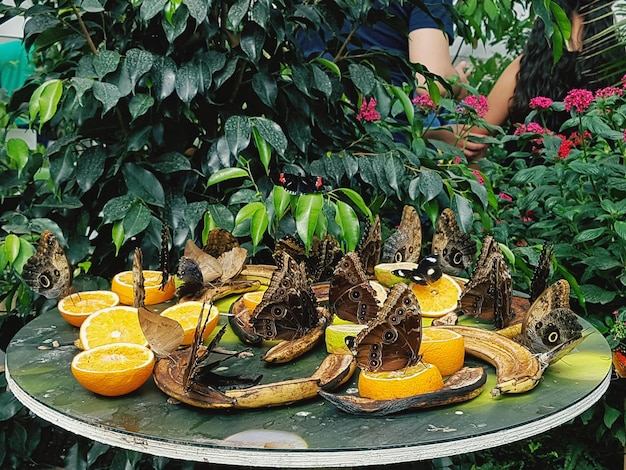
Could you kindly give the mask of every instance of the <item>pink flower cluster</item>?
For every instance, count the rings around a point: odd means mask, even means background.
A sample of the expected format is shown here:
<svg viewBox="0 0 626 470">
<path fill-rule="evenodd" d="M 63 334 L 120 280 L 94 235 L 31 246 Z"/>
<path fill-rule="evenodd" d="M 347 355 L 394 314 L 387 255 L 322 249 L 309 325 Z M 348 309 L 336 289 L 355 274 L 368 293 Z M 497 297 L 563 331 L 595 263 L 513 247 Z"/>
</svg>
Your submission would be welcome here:
<svg viewBox="0 0 626 470">
<path fill-rule="evenodd" d="M 417 107 L 426 113 L 434 112 L 435 108 L 435 103 L 428 94 L 423 94 L 425 95 L 420 95 L 414 98 L 412 101 Z"/>
<path fill-rule="evenodd" d="M 539 96 L 531 99 L 529 103 L 529 107 L 532 109 L 536 110 L 541 109 L 546 109 L 550 107 L 550 106 L 553 102 L 553 100 L 547 97 Z"/>
<path fill-rule="evenodd" d="M 518 125 L 513 135 L 519 135 L 527 133 L 531 133 L 544 134 L 552 132 L 548 129 L 535 122 L 531 122 L 527 124 L 522 124 Z"/>
<path fill-rule="evenodd" d="M 620 88 L 610 86 L 597 90 L 594 97 L 599 98 L 608 98 L 612 96 L 622 96 L 624 91 Z"/>
<path fill-rule="evenodd" d="M 484 179 L 479 170 L 473 169 L 472 172 L 476 177 L 479 184 L 484 185 Z"/>
<path fill-rule="evenodd" d="M 379 112 L 375 109 L 377 104 L 376 100 L 373 96 L 369 101 L 366 99 L 363 100 L 359 113 L 357 116 L 357 120 L 362 121 L 371 122 L 375 121 L 380 120 L 381 116 Z"/>
<path fill-rule="evenodd" d="M 585 111 L 594 100 L 594 95 L 591 91 L 584 89 L 571 89 L 568 93 L 563 101 L 565 105 L 565 109 L 569 112 L 572 108 L 576 110 L 576 112 L 581 113 Z"/>
<path fill-rule="evenodd" d="M 513 197 L 505 193 L 500 192 L 498 195 L 499 198 L 509 202 L 511 202 L 513 201 Z"/>
<path fill-rule="evenodd" d="M 461 102 L 458 111 L 463 114 L 468 114 L 468 108 L 472 108 L 476 114 L 479 118 L 483 118 L 489 109 L 488 102 L 486 97 L 482 95 L 469 95 Z"/>
</svg>

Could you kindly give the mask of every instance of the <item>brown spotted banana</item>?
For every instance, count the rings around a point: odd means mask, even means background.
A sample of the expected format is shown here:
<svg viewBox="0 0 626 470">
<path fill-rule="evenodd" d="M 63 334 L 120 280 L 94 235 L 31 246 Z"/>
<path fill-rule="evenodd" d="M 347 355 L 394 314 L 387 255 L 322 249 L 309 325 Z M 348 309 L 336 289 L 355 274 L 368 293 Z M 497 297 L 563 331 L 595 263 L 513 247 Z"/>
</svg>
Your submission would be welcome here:
<svg viewBox="0 0 626 470">
<path fill-rule="evenodd" d="M 466 353 L 492 364 L 496 369 L 497 381 L 496 385 L 491 391 L 491 395 L 496 397 L 502 394 L 524 393 L 534 389 L 539 383 L 547 364 L 541 362 L 530 350 L 507 337 L 496 332 L 475 327 L 454 325 L 438 327 L 452 330 L 462 335 L 464 339 Z"/>
</svg>

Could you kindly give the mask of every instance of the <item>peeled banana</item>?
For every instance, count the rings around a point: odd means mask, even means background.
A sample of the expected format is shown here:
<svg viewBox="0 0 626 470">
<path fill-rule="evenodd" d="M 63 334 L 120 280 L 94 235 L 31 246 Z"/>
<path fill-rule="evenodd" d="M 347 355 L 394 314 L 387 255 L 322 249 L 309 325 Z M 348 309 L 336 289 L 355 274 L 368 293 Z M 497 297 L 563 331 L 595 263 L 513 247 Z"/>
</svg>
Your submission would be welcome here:
<svg viewBox="0 0 626 470">
<path fill-rule="evenodd" d="M 535 388 L 541 380 L 543 372 L 548 364 L 543 362 L 528 349 L 509 338 L 494 331 L 473 327 L 456 325 L 436 327 L 450 329 L 464 336 L 466 353 L 490 363 L 496 368 L 497 384 L 491 391 L 491 395 L 496 397 L 502 394 L 524 393 Z"/>
<path fill-rule="evenodd" d="M 356 369 L 356 359 L 351 355 L 344 355 L 332 354 L 327 355 L 317 369 L 311 376 L 272 383 L 256 385 L 248 388 L 222 391 L 209 387 L 205 387 L 201 389 L 197 386 L 187 391 L 183 385 L 183 377 L 187 366 L 188 350 L 178 350 L 169 357 L 161 358 L 157 361 L 153 375 L 157 387 L 171 397 L 181 402 L 194 406 L 211 409 L 230 408 L 256 408 L 278 406 L 298 401 L 316 397 L 320 390 L 332 390 L 349 380 Z"/>
</svg>

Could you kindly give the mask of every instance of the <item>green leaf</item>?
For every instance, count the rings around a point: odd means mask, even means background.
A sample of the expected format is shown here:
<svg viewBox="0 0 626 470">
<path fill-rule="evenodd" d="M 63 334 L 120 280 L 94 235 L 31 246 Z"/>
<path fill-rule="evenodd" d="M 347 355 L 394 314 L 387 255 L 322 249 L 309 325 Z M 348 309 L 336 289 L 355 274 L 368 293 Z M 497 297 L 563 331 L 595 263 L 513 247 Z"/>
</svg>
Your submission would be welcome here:
<svg viewBox="0 0 626 470">
<path fill-rule="evenodd" d="M 266 174 L 269 174 L 269 166 L 271 159 L 271 147 L 269 143 L 261 136 L 257 127 L 253 126 L 252 130 L 255 142 L 259 155 L 260 160 L 264 167 Z"/>
<path fill-rule="evenodd" d="M 126 63 L 129 76 L 133 89 L 141 77 L 150 71 L 154 62 L 154 58 L 151 52 L 141 49 L 134 48 L 129 50 L 126 54 Z"/>
<path fill-rule="evenodd" d="M 585 300 L 588 303 L 598 304 L 605 305 L 613 301 L 616 296 L 616 292 L 606 290 L 598 286 L 591 284 L 584 284 L 580 286 Z"/>
<path fill-rule="evenodd" d="M 622 221 L 616 221 L 614 224 L 614 229 L 615 231 L 621 239 L 626 241 L 626 222 Z"/>
<path fill-rule="evenodd" d="M 97 81 L 93 83 L 93 90 L 94 96 L 97 100 L 101 102 L 103 106 L 102 115 L 106 114 L 110 110 L 117 105 L 121 96 L 119 89 L 116 85 L 104 82 L 97 82 Z"/>
<path fill-rule="evenodd" d="M 4 244 L 4 249 L 6 254 L 6 258 L 11 266 L 17 258 L 19 254 L 20 248 L 20 239 L 17 235 L 13 234 L 8 234 L 5 239 Z"/>
<path fill-rule="evenodd" d="M 573 238 L 572 243 L 582 243 L 590 241 L 595 239 L 599 237 L 605 233 L 607 229 L 603 227 L 598 227 L 600 228 L 582 230 Z"/>
<path fill-rule="evenodd" d="M 239 168 L 223 168 L 210 176 L 207 182 L 207 187 L 229 180 L 237 178 L 245 177 L 249 177 L 249 173 L 245 169 Z"/>
<path fill-rule="evenodd" d="M 175 89 L 176 79 L 176 63 L 169 57 L 158 57 L 154 59 L 150 75 L 153 80 L 153 87 L 156 98 L 161 101 L 170 96 Z"/>
<path fill-rule="evenodd" d="M 621 411 L 610 406 L 604 401 L 604 411 L 603 422 L 607 429 L 611 429 L 613 425 L 622 415 Z"/>
<path fill-rule="evenodd" d="M 263 210 L 260 209 L 255 212 L 252 217 L 250 227 L 250 233 L 253 244 L 255 248 L 260 244 L 267 230 L 269 223 L 269 218 L 267 212 L 263 206 Z"/>
<path fill-rule="evenodd" d="M 119 220 L 113 224 L 112 231 L 112 240 L 116 249 L 115 255 L 117 256 L 122 245 L 124 241 L 124 234 L 123 221 Z"/>
<path fill-rule="evenodd" d="M 103 222 L 104 224 L 123 219 L 126 214 L 135 200 L 135 198 L 129 195 L 125 195 L 113 198 L 106 202 L 103 208 Z"/>
<path fill-rule="evenodd" d="M 177 94 L 184 103 L 189 104 L 191 101 L 198 93 L 200 77 L 199 77 L 197 65 L 191 62 L 181 66 L 178 70 L 175 81 L 175 87 Z"/>
<path fill-rule="evenodd" d="M 153 167 L 162 174 L 169 174 L 181 171 L 186 171 L 191 170 L 191 165 L 189 159 L 184 155 L 178 152 L 173 151 L 162 155 L 153 161 Z"/>
<path fill-rule="evenodd" d="M 376 79 L 374 74 L 372 70 L 368 67 L 362 65 L 351 63 L 349 67 L 350 76 L 356 87 L 360 90 L 363 95 L 368 96 L 372 93 L 376 84 Z"/>
<path fill-rule="evenodd" d="M 272 198 L 273 196 L 274 209 L 277 220 L 280 221 L 285 214 L 289 206 L 291 199 L 291 195 L 281 186 L 274 186 L 273 193 Z"/>
<path fill-rule="evenodd" d="M 184 0 L 183 2 L 187 7 L 191 16 L 200 24 L 207 21 L 207 13 L 212 3 L 212 0 Z"/>
<path fill-rule="evenodd" d="M 29 103 L 29 109 L 31 124 L 36 118 L 39 115 L 40 124 L 39 125 L 40 131 L 42 126 L 42 125 L 52 119 L 56 112 L 58 104 L 62 95 L 63 88 L 63 84 L 61 80 L 56 79 L 47 81 L 41 85 L 34 91 Z"/>
<path fill-rule="evenodd" d="M 184 211 L 184 217 L 191 232 L 193 233 L 197 225 L 203 217 L 206 212 L 207 214 L 208 206 L 208 202 L 204 201 L 195 201 L 197 202 L 192 202 L 186 205 Z"/>
<path fill-rule="evenodd" d="M 27 144 L 22 138 L 10 138 L 6 143 L 6 152 L 11 162 L 10 168 L 18 170 L 18 174 L 19 176 L 28 162 L 29 154 L 29 149 Z"/>
<path fill-rule="evenodd" d="M 149 204 L 155 205 L 159 207 L 163 207 L 165 203 L 165 194 L 162 186 L 160 182 L 153 173 L 133 163 L 127 162 L 122 168 L 122 172 L 129 194 L 139 197 Z"/>
<path fill-rule="evenodd" d="M 224 129 L 226 141 L 231 154 L 235 157 L 238 157 L 240 152 L 244 149 L 247 148 L 250 142 L 251 132 L 251 124 L 248 116 L 236 115 L 230 117 L 226 122 Z"/>
<path fill-rule="evenodd" d="M 271 74 L 263 72 L 257 73 L 252 77 L 252 87 L 254 91 L 264 104 L 269 107 L 275 106 L 276 99 L 278 95 L 278 87 L 274 78 Z"/>
<path fill-rule="evenodd" d="M 107 50 L 100 50 L 99 53 L 94 56 L 93 62 L 93 66 L 95 70 L 97 76 L 101 81 L 107 74 L 116 70 L 120 62 L 121 57 L 119 53 L 115 51 Z"/>
<path fill-rule="evenodd" d="M 392 95 L 396 97 L 400 102 L 410 124 L 414 121 L 415 108 L 409 96 L 405 93 L 403 89 L 397 86 L 390 86 L 389 89 Z"/>
<path fill-rule="evenodd" d="M 144 0 L 141 4 L 140 11 L 141 19 L 147 22 L 164 9 L 165 3 L 169 0 Z"/>
<path fill-rule="evenodd" d="M 104 172 L 104 165 L 107 156 L 105 150 L 100 145 L 96 146 L 90 147 L 84 151 L 82 155 L 78 158 L 76 168 L 76 179 L 77 183 L 83 192 L 89 191 Z"/>
<path fill-rule="evenodd" d="M 279 155 L 283 156 L 287 148 L 288 144 L 287 138 L 279 125 L 275 122 L 269 119 L 261 117 L 256 117 L 252 119 L 252 124 L 258 129 L 260 136 L 264 138 L 276 151 Z"/>
<path fill-rule="evenodd" d="M 313 60 L 323 65 L 335 74 L 339 78 L 341 78 L 341 72 L 339 67 L 333 62 L 329 60 L 322 57 L 317 57 Z"/>
<path fill-rule="evenodd" d="M 129 111 L 133 120 L 137 119 L 137 118 L 146 114 L 154 104 L 154 98 L 149 95 L 140 93 L 133 96 L 129 103 Z"/>
<path fill-rule="evenodd" d="M 140 202 L 135 202 L 126 214 L 123 220 L 124 239 L 125 241 L 142 232 L 148 227 L 151 217 L 150 210 L 145 205 Z"/>
<path fill-rule="evenodd" d="M 457 215 L 457 221 L 460 229 L 470 234 L 472 230 L 473 217 L 474 213 L 472 204 L 468 199 L 464 197 L 459 194 L 455 194 L 454 198 L 453 198 L 451 203 L 451 207 Z"/>
<path fill-rule="evenodd" d="M 358 217 L 356 213 L 350 205 L 342 201 L 337 201 L 336 206 L 336 213 L 335 220 L 342 230 L 342 240 L 345 244 L 345 251 L 347 252 L 355 250 L 360 239 L 360 227 Z"/>
<path fill-rule="evenodd" d="M 372 223 L 374 221 L 374 217 L 369 207 L 363 199 L 361 195 L 355 191 L 351 189 L 347 188 L 339 188 L 336 190 L 347 196 L 363 213 L 363 214 L 369 218 Z"/>
<path fill-rule="evenodd" d="M 15 397 L 10 391 L 6 390 L 7 391 L 0 392 L 0 421 L 5 423 L 16 415 L 23 407 L 23 406 Z"/>
<path fill-rule="evenodd" d="M 438 172 L 422 168 L 417 180 L 419 190 L 425 197 L 427 201 L 429 201 L 437 197 L 443 190 L 443 182 L 441 176 Z"/>
<path fill-rule="evenodd" d="M 239 27 L 241 22 L 247 13 L 250 4 L 250 0 L 236 0 L 229 10 L 227 16 L 229 24 L 227 28 L 236 31 Z"/>
<path fill-rule="evenodd" d="M 321 213 L 323 205 L 323 198 L 322 194 L 304 194 L 298 197 L 295 216 L 297 231 L 306 248 L 307 253 L 313 241 L 313 238 L 317 224 L 319 215 Z"/>
</svg>

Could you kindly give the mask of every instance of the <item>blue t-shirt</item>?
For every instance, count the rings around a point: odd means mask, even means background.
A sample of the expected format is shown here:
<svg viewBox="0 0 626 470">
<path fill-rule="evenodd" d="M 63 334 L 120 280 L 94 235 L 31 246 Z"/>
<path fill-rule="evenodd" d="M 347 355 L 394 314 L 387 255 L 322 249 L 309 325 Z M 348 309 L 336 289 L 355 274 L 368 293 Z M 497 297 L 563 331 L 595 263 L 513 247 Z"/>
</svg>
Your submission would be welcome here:
<svg viewBox="0 0 626 470">
<path fill-rule="evenodd" d="M 414 30 L 430 28 L 443 30 L 447 36 L 449 43 L 452 44 L 454 37 L 454 29 L 452 19 L 448 8 L 452 7 L 452 0 L 445 0 L 433 1 L 425 0 L 424 4 L 428 9 L 428 13 L 412 3 L 405 2 L 401 3 L 395 2 L 385 9 L 381 4 L 375 2 L 374 7 L 382 10 L 387 14 L 393 24 L 381 20 L 372 26 L 364 25 L 357 30 L 349 46 L 349 50 L 360 49 L 379 49 L 408 58 L 408 34 Z M 298 38 L 299 44 L 305 57 L 324 56 L 331 58 L 326 50 L 326 42 L 332 37 L 332 33 L 324 30 L 324 37 L 320 37 L 317 33 L 308 34 L 304 31 Z M 391 71 L 393 83 L 398 85 L 407 79 L 399 72 Z M 350 24 L 345 23 L 340 32 L 340 36 L 345 37 L 351 29 Z"/>
</svg>

